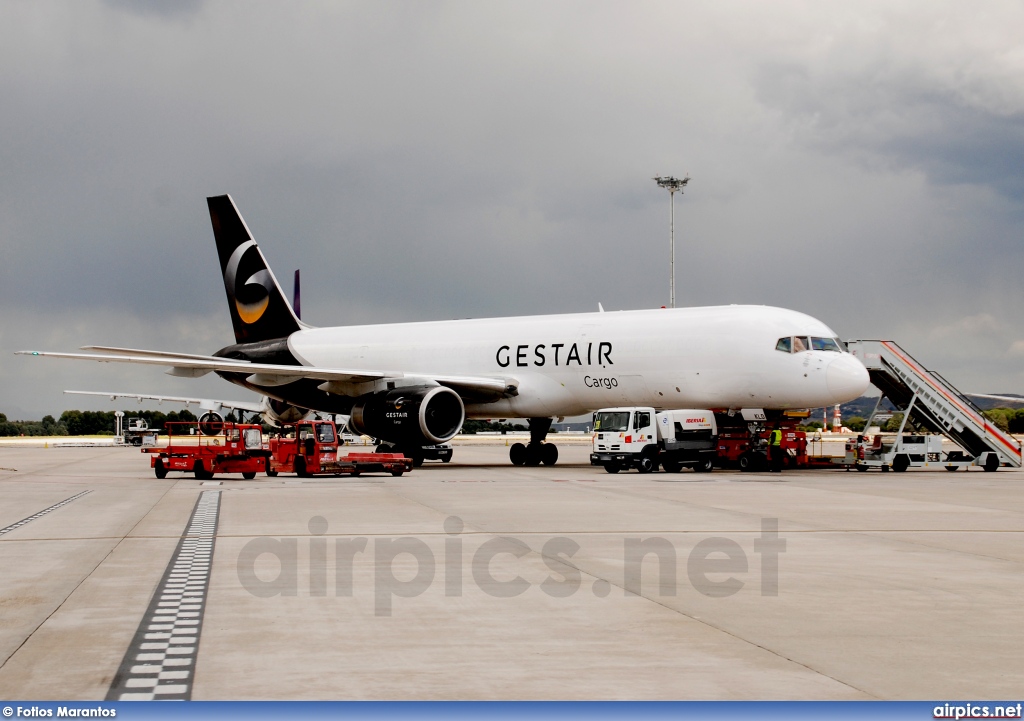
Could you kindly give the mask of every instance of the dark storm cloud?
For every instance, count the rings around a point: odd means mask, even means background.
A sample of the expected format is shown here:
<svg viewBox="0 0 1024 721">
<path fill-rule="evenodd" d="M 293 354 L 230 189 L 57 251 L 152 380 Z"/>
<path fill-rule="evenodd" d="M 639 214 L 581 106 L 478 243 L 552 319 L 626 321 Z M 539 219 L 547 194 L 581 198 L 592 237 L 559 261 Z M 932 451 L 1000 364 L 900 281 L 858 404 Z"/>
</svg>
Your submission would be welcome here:
<svg viewBox="0 0 1024 721">
<path fill-rule="evenodd" d="M 242 397 L 218 380 L 182 381 L 154 371 L 36 362 L 9 353 L 22 347 L 69 350 L 87 342 L 210 353 L 232 337 L 204 197 L 230 192 L 287 293 L 294 268 L 303 269 L 304 317 L 315 325 L 555 312 L 659 306 L 667 301 L 668 197 L 650 179 L 656 173 L 694 176 L 685 196 L 677 199 L 677 294 L 683 304 L 762 303 L 797 308 L 823 319 L 844 336 L 895 337 L 964 388 L 1024 392 L 1024 324 L 1012 309 L 1021 305 L 1021 174 L 1014 164 L 1022 149 L 1016 5 L 994 5 L 983 15 L 950 3 L 859 4 L 497 3 L 67 3 L 6 3 L 0 13 L 0 330 L 0 400 L 40 414 L 67 408 L 61 387 Z"/>
<path fill-rule="evenodd" d="M 105 4 L 115 9 L 142 15 L 148 15 L 175 18 L 188 17 L 198 12 L 204 4 L 204 0 L 104 0 Z"/>
<path fill-rule="evenodd" d="M 898 169 L 912 168 L 925 172 L 933 183 L 949 185 L 978 185 L 991 187 L 1016 202 L 1024 201 L 1024 176 L 1019 159 L 1024 158 L 1024 112 L 1009 112 L 966 104 L 951 89 L 926 77 L 903 76 L 866 67 L 862 75 L 836 77 L 813 73 L 801 66 L 767 65 L 758 70 L 756 84 L 759 100 L 794 117 L 799 125 L 798 138 L 819 150 L 848 153 Z"/>
</svg>

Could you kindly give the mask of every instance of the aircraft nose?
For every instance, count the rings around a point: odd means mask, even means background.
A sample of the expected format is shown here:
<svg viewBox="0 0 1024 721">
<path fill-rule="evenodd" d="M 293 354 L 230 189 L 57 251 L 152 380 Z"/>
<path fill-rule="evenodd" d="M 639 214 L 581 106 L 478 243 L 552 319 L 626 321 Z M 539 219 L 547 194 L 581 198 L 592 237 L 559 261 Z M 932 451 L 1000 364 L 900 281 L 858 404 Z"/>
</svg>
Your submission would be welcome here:
<svg viewBox="0 0 1024 721">
<path fill-rule="evenodd" d="M 839 403 L 851 400 L 862 395 L 870 383 L 868 372 L 862 363 L 856 358 L 845 354 L 831 361 L 826 370 L 826 381 L 829 392 L 834 396 L 834 402 Z"/>
</svg>

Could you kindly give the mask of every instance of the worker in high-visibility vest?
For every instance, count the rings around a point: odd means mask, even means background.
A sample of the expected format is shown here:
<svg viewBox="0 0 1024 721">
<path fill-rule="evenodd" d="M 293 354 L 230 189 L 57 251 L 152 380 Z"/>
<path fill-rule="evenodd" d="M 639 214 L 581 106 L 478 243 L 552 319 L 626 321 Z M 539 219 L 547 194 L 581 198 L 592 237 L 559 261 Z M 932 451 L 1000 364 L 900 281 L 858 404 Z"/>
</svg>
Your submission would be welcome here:
<svg viewBox="0 0 1024 721">
<path fill-rule="evenodd" d="M 768 443 L 769 469 L 770 472 L 781 472 L 783 465 L 782 433 L 777 424 L 769 435 Z"/>
</svg>

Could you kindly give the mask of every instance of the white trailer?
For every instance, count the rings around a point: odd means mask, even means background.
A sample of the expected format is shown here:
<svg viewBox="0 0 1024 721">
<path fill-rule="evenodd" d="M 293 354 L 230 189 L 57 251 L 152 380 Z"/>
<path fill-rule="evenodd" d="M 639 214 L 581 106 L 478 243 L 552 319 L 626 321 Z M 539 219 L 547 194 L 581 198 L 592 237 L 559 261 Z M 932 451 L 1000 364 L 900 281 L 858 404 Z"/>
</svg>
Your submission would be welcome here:
<svg viewBox="0 0 1024 721">
<path fill-rule="evenodd" d="M 661 466 L 668 472 L 678 472 L 684 467 L 692 467 L 695 471 L 706 472 L 712 471 L 717 453 L 717 428 L 713 412 L 701 409 L 686 409 L 658 412 L 649 407 L 617 407 L 598 410 L 594 415 L 594 429 L 591 465 L 602 465 L 609 474 L 634 467 L 641 473 L 651 473 Z"/>
</svg>

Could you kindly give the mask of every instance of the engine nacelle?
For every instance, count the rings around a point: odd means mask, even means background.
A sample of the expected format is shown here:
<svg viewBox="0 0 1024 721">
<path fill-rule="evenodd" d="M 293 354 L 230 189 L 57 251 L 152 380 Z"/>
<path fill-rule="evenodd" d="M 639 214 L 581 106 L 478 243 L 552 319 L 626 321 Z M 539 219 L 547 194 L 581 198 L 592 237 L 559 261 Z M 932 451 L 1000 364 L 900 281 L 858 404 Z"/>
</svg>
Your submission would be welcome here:
<svg viewBox="0 0 1024 721">
<path fill-rule="evenodd" d="M 349 427 L 358 433 L 401 444 L 432 445 L 448 441 L 460 430 L 465 419 L 465 411 L 461 397 L 447 386 L 402 388 L 372 395 L 358 400 L 352 409 Z"/>
<path fill-rule="evenodd" d="M 199 432 L 203 435 L 211 436 L 220 434 L 223 430 L 224 423 L 224 419 L 222 415 L 216 412 L 208 411 L 199 416 L 198 423 Z"/>
<path fill-rule="evenodd" d="M 264 396 L 261 403 L 261 414 L 268 419 L 279 424 L 286 424 L 295 423 L 304 419 L 311 412 L 307 409 L 292 405 L 282 401 Z"/>
</svg>

